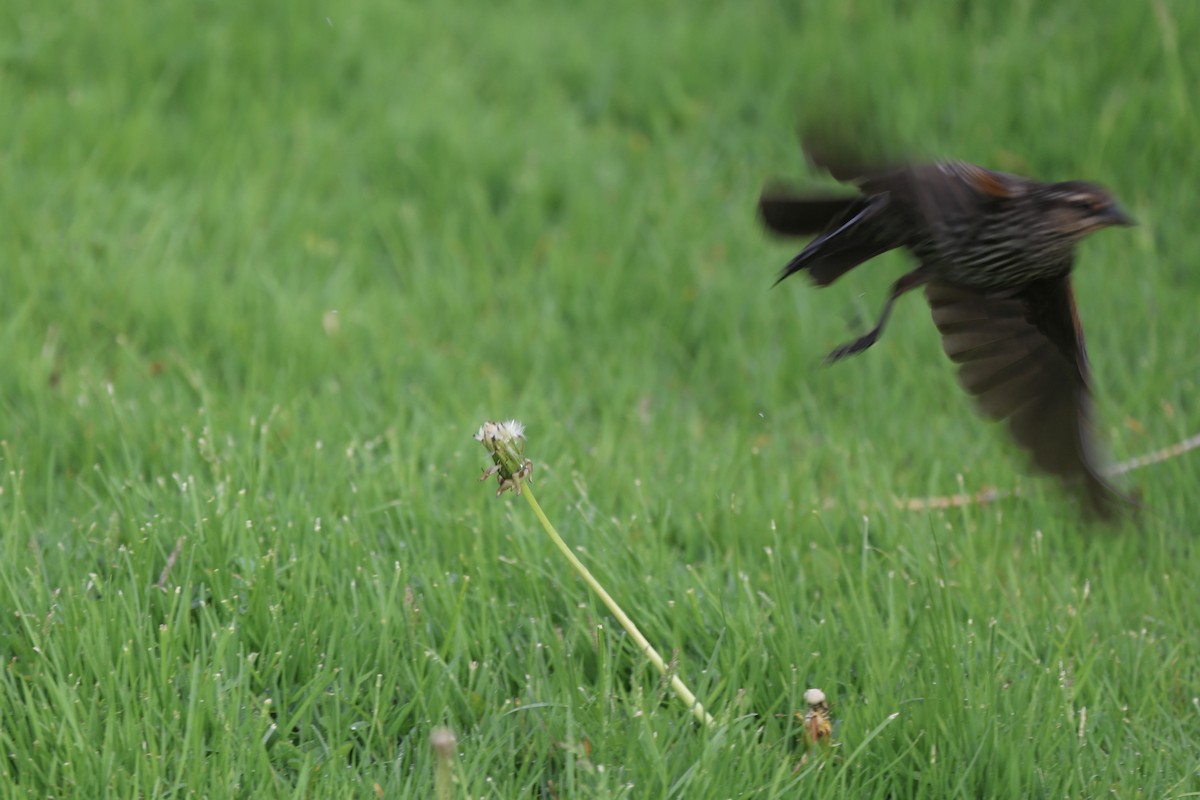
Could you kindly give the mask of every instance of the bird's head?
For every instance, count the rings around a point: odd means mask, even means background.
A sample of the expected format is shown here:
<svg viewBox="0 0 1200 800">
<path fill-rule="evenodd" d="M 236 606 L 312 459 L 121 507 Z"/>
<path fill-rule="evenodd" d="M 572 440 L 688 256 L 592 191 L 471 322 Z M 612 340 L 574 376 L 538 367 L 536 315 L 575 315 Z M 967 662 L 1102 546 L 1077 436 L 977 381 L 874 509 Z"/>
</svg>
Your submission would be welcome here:
<svg viewBox="0 0 1200 800">
<path fill-rule="evenodd" d="M 1108 190 L 1095 184 L 1081 181 L 1070 181 L 1048 185 L 1045 189 L 1043 198 L 1048 215 L 1057 231 L 1073 239 L 1079 239 L 1102 228 L 1117 225 L 1127 226 L 1136 224 L 1132 217 L 1120 206 Z"/>
</svg>

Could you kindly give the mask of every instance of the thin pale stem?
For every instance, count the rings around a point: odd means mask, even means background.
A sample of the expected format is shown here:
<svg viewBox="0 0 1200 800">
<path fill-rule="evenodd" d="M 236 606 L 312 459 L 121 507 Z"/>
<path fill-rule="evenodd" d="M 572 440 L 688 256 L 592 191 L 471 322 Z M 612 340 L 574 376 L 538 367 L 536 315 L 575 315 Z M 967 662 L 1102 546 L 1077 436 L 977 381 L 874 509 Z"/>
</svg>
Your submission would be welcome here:
<svg viewBox="0 0 1200 800">
<path fill-rule="evenodd" d="M 904 498 L 896 500 L 896 507 L 913 511 L 956 508 L 977 504 L 985 504 L 1001 499 L 1021 494 L 1019 490 L 1006 491 L 993 489 L 983 489 L 975 493 L 962 493 L 953 495 L 922 498 Z M 1120 476 L 1141 468 L 1171 459 L 1200 448 L 1200 434 L 1195 434 L 1177 443 L 1119 463 L 1104 471 L 1105 476 Z"/>
<path fill-rule="evenodd" d="M 633 622 L 566 544 L 544 513 L 527 484 L 524 484 L 522 493 L 550 538 L 587 584 L 597 595 L 634 641 L 641 651 L 664 676 L 670 675 L 670 685 L 676 694 L 692 712 L 695 717 L 701 724 L 712 726 L 714 721 L 694 695 L 677 675 L 671 674 L 666 663 Z"/>
</svg>

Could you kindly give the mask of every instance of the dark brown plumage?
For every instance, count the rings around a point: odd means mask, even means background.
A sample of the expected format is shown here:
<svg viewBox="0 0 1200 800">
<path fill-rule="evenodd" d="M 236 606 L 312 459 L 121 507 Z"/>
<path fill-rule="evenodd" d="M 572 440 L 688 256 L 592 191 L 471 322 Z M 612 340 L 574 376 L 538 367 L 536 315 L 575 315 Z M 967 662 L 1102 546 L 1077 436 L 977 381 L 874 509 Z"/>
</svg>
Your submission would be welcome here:
<svg viewBox="0 0 1200 800">
<path fill-rule="evenodd" d="M 770 190 L 760 198 L 760 212 L 767 227 L 781 234 L 816 237 L 782 270 L 779 280 L 804 270 L 818 286 L 826 286 L 859 264 L 893 248 L 905 248 L 920 264 L 894 283 L 875 327 L 863 336 L 832 351 L 827 360 L 834 361 L 865 350 L 878 340 L 897 297 L 923 285 L 947 355 L 958 365 L 960 382 L 988 417 L 1006 421 L 1016 442 L 1031 453 L 1034 464 L 1082 491 L 1091 511 L 1110 519 L 1126 499 L 1102 476 L 1103 462 L 1091 423 L 1092 408 L 1087 357 L 1070 283 L 1075 245 L 1087 235 L 1106 226 L 1134 224 L 1103 187 L 1080 181 L 1044 183 L 956 161 L 874 168 L 806 146 L 810 160 L 839 180 L 857 186 L 857 196 L 808 195 Z"/>
</svg>

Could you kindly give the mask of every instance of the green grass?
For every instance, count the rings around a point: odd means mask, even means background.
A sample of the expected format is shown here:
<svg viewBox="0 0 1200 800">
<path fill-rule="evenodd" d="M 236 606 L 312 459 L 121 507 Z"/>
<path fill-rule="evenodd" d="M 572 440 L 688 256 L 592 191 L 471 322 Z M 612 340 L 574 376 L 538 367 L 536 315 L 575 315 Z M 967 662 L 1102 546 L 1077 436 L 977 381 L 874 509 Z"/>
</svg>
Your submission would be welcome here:
<svg viewBox="0 0 1200 800">
<path fill-rule="evenodd" d="M 432 797 L 434 726 L 457 731 L 461 797 L 1179 797 L 1200 792 L 1198 458 L 1195 453 L 1134 473 L 1148 510 L 1123 528 L 1097 531 L 970 411 L 919 299 L 908 298 L 873 351 L 827 370 L 820 356 L 865 326 L 903 262 L 889 256 L 822 292 L 798 282 L 767 290 L 795 246 L 767 239 L 753 216 L 758 190 L 773 177 L 809 180 L 792 132 L 814 114 L 859 121 L 865 145 L 951 155 L 1047 178 L 1087 177 L 1110 186 L 1143 224 L 1084 244 L 1076 281 L 1106 433 L 1118 458 L 1141 454 L 1200 430 L 1196 330 L 1200 153 L 1200 7 L 1185 1 L 738 3 L 170 3 L 13 0 L 0 9 L 0 137 L 0 797 Z M 702 731 L 553 550 L 524 503 L 475 481 L 488 456 L 470 437 L 482 420 L 513 416 L 526 422 L 539 499 L 553 521 L 721 723 Z M 800 768 L 796 711 L 810 685 L 827 692 L 837 720 L 835 749 Z M 988 486 L 1023 486 L 1022 498 L 947 512 L 899 512 L 891 500 Z"/>
</svg>

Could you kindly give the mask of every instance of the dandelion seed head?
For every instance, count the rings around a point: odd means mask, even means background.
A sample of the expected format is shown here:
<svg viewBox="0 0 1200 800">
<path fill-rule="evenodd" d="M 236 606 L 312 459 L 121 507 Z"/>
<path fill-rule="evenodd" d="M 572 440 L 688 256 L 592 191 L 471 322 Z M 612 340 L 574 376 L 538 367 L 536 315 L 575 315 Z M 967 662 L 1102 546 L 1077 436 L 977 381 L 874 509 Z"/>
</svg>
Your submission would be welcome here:
<svg viewBox="0 0 1200 800">
<path fill-rule="evenodd" d="M 493 422 L 484 422 L 479 428 L 474 436 L 476 441 L 484 442 L 490 440 L 495 439 L 498 428 L 497 424 Z"/>
<path fill-rule="evenodd" d="M 524 440 L 524 424 L 514 419 L 503 422 L 484 422 L 479 428 L 473 438 L 483 443 L 491 449 L 491 444 L 518 444 Z"/>
<path fill-rule="evenodd" d="M 481 425 L 474 436 L 491 454 L 493 465 L 484 470 L 480 481 L 496 475 L 498 483 L 498 495 L 510 489 L 519 495 L 522 491 L 522 481 L 532 480 L 533 464 L 531 460 L 523 457 L 524 445 L 524 425 L 513 418 L 504 422 L 486 422 Z"/>
<path fill-rule="evenodd" d="M 806 704 L 810 706 L 815 706 L 823 704 L 826 702 L 826 696 L 822 690 L 816 688 L 813 688 L 806 690 L 803 697 Z"/>
<path fill-rule="evenodd" d="M 455 749 L 457 744 L 456 737 L 452 729 L 448 727 L 437 727 L 432 730 L 430 734 L 430 744 L 437 754 L 439 758 L 446 759 L 453 758 Z"/>
</svg>

